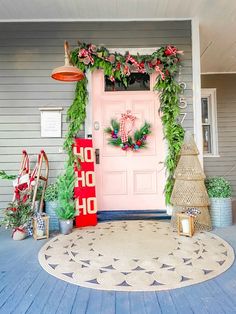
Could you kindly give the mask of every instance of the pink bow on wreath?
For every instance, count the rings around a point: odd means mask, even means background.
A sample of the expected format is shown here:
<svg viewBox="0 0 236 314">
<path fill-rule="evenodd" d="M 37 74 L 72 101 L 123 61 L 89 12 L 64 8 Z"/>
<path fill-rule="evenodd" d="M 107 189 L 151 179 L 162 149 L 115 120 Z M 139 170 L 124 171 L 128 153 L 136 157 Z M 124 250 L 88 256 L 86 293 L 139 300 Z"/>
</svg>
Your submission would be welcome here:
<svg viewBox="0 0 236 314">
<path fill-rule="evenodd" d="M 120 129 L 121 139 L 122 143 L 126 143 L 128 140 L 128 136 L 129 134 L 132 130 L 134 126 L 134 122 L 136 118 L 134 115 L 132 115 L 130 110 L 127 110 L 127 112 L 123 114 L 121 114 L 120 125 Z M 129 119 L 131 122 L 131 128 L 128 130 L 126 130 L 126 123 Z"/>
</svg>

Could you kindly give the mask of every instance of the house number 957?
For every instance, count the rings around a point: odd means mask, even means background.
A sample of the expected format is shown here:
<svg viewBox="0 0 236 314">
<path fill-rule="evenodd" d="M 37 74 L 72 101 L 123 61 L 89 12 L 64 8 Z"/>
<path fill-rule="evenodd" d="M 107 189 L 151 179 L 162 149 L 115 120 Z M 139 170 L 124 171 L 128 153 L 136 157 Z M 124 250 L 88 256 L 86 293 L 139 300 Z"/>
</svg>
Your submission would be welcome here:
<svg viewBox="0 0 236 314">
<path fill-rule="evenodd" d="M 185 97 L 180 97 L 179 102 L 179 108 L 182 109 L 186 109 L 188 104 L 187 103 L 187 99 L 186 101 Z M 187 113 L 188 112 L 181 112 L 180 114 L 179 121 L 181 125 L 182 125 L 185 119 L 186 119 Z M 186 90 L 187 84 L 184 82 L 183 82 L 179 83 L 179 84 L 182 89 L 181 95 L 185 94 L 184 93 L 185 88 Z"/>
</svg>

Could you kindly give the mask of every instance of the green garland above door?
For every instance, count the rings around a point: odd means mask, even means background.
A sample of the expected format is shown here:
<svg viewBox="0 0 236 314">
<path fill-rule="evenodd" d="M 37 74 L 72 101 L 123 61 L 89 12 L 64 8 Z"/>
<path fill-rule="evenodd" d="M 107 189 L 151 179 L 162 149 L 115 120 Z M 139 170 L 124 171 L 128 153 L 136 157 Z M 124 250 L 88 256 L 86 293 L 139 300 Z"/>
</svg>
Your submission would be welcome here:
<svg viewBox="0 0 236 314">
<path fill-rule="evenodd" d="M 168 146 L 168 153 L 165 161 L 165 165 L 167 173 L 167 179 L 165 189 L 165 193 L 166 205 L 170 204 L 170 198 L 174 181 L 173 176 L 177 163 L 179 153 L 182 143 L 184 135 L 184 129 L 178 121 L 180 112 L 179 103 L 179 96 L 182 90 L 176 79 L 179 69 L 182 51 L 178 51 L 176 47 L 172 46 L 163 47 L 157 50 L 150 55 L 143 55 L 131 56 L 128 51 L 125 55 L 117 53 L 111 53 L 107 48 L 83 43 L 80 46 L 72 51 L 71 56 L 72 63 L 85 72 L 88 70 L 102 69 L 107 77 L 113 82 L 116 80 L 127 86 L 129 76 L 131 72 L 148 73 L 158 73 L 154 90 L 160 92 L 160 111 L 163 128 L 164 136 Z M 88 98 L 87 83 L 87 78 L 77 83 L 75 94 L 75 98 L 67 113 L 67 121 L 69 122 L 68 131 L 64 145 L 69 157 L 69 164 L 72 164 L 75 160 L 72 147 L 74 139 L 80 130 L 86 118 L 86 106 Z"/>
</svg>

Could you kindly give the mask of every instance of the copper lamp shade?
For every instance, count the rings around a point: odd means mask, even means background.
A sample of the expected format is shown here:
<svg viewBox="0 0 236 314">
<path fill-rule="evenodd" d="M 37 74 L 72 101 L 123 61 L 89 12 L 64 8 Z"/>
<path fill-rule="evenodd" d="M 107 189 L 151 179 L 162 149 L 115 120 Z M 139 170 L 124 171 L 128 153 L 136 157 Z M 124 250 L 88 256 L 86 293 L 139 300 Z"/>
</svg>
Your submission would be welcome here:
<svg viewBox="0 0 236 314">
<path fill-rule="evenodd" d="M 79 81 L 83 79 L 84 78 L 84 74 L 83 71 L 72 65 L 71 66 L 69 54 L 70 56 L 68 43 L 66 40 L 64 44 L 65 54 L 65 65 L 54 69 L 52 72 L 51 77 L 56 80 L 63 81 L 71 82 L 74 81 Z"/>
</svg>

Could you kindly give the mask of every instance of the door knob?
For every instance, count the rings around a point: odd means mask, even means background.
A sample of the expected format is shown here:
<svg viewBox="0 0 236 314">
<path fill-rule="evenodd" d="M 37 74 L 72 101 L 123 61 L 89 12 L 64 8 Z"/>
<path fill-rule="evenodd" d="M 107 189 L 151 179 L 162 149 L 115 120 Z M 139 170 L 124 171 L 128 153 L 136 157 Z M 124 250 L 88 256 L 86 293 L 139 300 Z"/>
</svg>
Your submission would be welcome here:
<svg viewBox="0 0 236 314">
<path fill-rule="evenodd" d="M 96 164 L 100 164 L 100 150 L 99 149 L 95 149 L 95 158 Z"/>
</svg>

